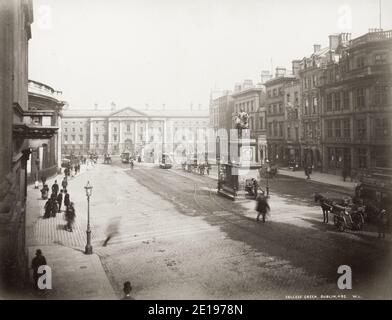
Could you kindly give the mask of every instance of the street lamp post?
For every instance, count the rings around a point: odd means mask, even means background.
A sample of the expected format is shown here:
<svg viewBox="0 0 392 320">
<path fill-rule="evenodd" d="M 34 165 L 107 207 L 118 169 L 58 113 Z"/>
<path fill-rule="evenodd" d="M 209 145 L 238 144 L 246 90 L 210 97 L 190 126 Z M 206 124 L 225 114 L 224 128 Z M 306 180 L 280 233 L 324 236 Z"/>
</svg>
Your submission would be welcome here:
<svg viewBox="0 0 392 320">
<path fill-rule="evenodd" d="M 270 166 L 268 158 L 266 161 L 267 166 L 266 171 L 267 171 L 266 178 L 266 195 L 268 199 L 269 197 L 269 180 Z"/>
<path fill-rule="evenodd" d="M 87 185 L 85 187 L 88 205 L 87 226 L 86 234 L 87 236 L 87 243 L 85 249 L 85 254 L 91 254 L 93 253 L 93 249 L 91 243 L 91 238 L 90 219 L 90 198 L 92 194 L 92 188 L 93 188 L 88 181 Z"/>
</svg>

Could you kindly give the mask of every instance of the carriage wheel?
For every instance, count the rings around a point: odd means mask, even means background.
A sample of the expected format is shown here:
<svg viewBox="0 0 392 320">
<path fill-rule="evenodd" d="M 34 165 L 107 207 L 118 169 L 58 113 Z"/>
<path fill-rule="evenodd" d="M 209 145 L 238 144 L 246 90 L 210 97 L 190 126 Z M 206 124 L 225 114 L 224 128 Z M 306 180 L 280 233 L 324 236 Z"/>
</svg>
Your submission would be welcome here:
<svg viewBox="0 0 392 320">
<path fill-rule="evenodd" d="M 334 217 L 334 225 L 337 226 L 338 226 L 339 223 L 338 218 L 335 214 Z"/>
</svg>

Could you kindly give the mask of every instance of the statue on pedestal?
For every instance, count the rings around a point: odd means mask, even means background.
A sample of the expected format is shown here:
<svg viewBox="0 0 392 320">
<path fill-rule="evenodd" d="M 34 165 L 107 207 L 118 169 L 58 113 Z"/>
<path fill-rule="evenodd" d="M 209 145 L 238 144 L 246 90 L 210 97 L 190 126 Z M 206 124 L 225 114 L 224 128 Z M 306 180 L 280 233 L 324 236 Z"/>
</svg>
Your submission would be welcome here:
<svg viewBox="0 0 392 320">
<path fill-rule="evenodd" d="M 245 112 L 243 108 L 241 108 L 239 114 L 238 112 L 235 121 L 235 127 L 238 131 L 238 134 L 239 138 L 242 138 L 242 130 L 245 129 L 249 129 L 249 125 L 248 121 L 249 119 L 249 115 Z"/>
</svg>

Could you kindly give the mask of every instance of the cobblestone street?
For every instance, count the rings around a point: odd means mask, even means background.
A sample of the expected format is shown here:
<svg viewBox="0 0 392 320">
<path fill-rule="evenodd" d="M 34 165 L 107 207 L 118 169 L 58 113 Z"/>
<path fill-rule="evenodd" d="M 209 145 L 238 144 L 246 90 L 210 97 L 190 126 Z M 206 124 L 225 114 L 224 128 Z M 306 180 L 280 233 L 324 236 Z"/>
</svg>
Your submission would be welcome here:
<svg viewBox="0 0 392 320">
<path fill-rule="evenodd" d="M 215 195 L 215 180 L 174 169 L 166 170 L 139 164 L 133 170 L 117 161 L 112 165 L 100 164 L 73 182 L 72 198 L 76 205 L 78 229 L 85 230 L 86 201 L 83 186 L 89 180 L 94 187 L 91 202 L 91 214 L 94 252 L 99 255 L 115 292 L 121 292 L 123 281 L 131 280 L 133 287 L 133 295 L 138 299 L 253 299 L 288 298 L 295 295 L 310 294 L 318 295 L 346 294 L 348 298 L 358 295 L 364 298 L 391 297 L 391 272 L 384 268 L 390 261 L 390 240 L 380 241 L 373 230 L 357 233 L 351 232 L 339 233 L 332 223 L 324 225 L 319 207 L 312 203 L 311 190 L 319 188 L 312 183 L 289 177 L 280 177 L 271 183 L 271 214 L 265 224 L 255 221 L 254 201 L 234 202 Z M 348 293 L 337 289 L 338 267 L 344 264 L 351 266 L 353 271 L 353 289 Z M 120 232 L 112 237 L 105 248 L 103 243 L 107 235 L 107 229 L 113 220 L 120 221 Z M 82 231 L 80 241 L 76 235 L 68 236 L 68 245 L 85 244 Z M 323 186 L 326 192 L 335 192 L 340 190 L 330 186 Z"/>
</svg>

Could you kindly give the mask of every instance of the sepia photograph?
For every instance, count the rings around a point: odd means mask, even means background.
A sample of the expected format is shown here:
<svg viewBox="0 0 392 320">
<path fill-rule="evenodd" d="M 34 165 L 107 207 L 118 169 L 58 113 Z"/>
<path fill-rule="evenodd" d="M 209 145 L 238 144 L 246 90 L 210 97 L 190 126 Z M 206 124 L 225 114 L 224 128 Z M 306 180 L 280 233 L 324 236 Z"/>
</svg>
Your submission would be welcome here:
<svg viewBox="0 0 392 320">
<path fill-rule="evenodd" d="M 67 0 L 0 0 L 0 300 L 120 300 L 149 301 L 143 308 L 144 315 L 180 318 L 190 315 L 244 315 L 247 300 L 392 300 L 392 1 L 384 0 Z M 199 301 L 185 308 L 180 301 Z"/>
</svg>

